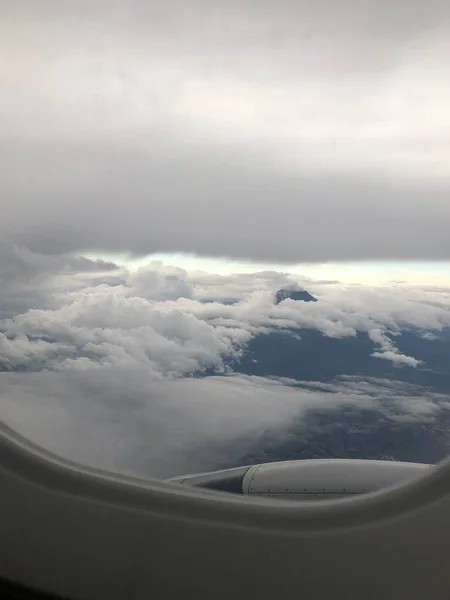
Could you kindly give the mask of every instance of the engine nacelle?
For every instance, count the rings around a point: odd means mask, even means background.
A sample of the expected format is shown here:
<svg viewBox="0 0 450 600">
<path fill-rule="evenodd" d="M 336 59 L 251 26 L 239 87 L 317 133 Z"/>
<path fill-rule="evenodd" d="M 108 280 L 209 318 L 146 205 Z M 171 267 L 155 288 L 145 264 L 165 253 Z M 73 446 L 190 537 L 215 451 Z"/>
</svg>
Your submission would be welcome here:
<svg viewBox="0 0 450 600">
<path fill-rule="evenodd" d="M 407 481 L 430 472 L 433 466 L 428 464 L 373 460 L 347 459 L 308 459 L 261 464 L 220 471 L 173 478 L 172 481 L 192 486 L 252 496 L 299 500 L 320 500 L 347 497 L 371 492 Z"/>
</svg>

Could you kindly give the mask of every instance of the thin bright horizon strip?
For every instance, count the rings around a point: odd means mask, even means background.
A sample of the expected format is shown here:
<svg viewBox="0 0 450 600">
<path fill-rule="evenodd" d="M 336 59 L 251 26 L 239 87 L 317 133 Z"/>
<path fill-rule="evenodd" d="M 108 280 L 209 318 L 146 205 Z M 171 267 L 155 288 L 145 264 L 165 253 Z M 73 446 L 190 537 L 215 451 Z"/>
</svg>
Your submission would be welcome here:
<svg viewBox="0 0 450 600">
<path fill-rule="evenodd" d="M 181 253 L 159 253 L 139 258 L 130 257 L 124 254 L 108 253 L 87 253 L 88 258 L 99 258 L 115 262 L 130 269 L 135 269 L 146 265 L 153 261 L 161 261 L 165 264 L 179 267 L 189 271 L 202 271 L 224 275 L 235 273 L 251 273 L 267 270 L 279 271 L 318 280 L 336 280 L 345 284 L 361 284 L 379 286 L 400 283 L 412 285 L 420 285 L 450 287 L 450 261 L 434 262 L 370 262 L 330 263 L 313 264 L 309 263 L 287 264 L 267 263 L 204 257 Z"/>
</svg>

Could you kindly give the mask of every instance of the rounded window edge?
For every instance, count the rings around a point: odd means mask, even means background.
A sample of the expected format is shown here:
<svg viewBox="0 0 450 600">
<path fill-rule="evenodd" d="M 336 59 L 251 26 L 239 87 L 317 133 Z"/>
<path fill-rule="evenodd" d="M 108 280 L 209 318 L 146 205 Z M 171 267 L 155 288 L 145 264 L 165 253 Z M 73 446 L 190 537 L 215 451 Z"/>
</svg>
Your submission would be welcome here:
<svg viewBox="0 0 450 600">
<path fill-rule="evenodd" d="M 329 500 L 318 503 L 310 502 L 294 503 L 289 501 L 247 497 L 206 489 L 191 487 L 154 479 L 145 479 L 104 471 L 66 460 L 42 448 L 0 423 L 0 469 L 51 493 L 61 493 L 116 505 L 119 509 L 144 511 L 166 518 L 208 520 L 218 526 L 254 528 L 298 534 L 366 526 L 401 517 L 413 512 L 426 511 L 431 505 L 447 500 L 450 504 L 450 458 L 445 459 L 427 474 L 411 481 L 356 497 Z"/>
</svg>

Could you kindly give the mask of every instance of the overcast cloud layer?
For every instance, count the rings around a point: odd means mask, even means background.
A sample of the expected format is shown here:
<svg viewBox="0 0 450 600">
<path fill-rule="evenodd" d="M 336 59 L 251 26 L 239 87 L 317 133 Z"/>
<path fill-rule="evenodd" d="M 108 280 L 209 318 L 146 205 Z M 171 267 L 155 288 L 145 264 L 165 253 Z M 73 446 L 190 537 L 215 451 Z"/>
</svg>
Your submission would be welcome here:
<svg viewBox="0 0 450 600">
<path fill-rule="evenodd" d="M 403 355 L 395 345 L 396 332 L 411 326 L 429 337 L 450 325 L 450 291 L 397 286 L 374 288 L 313 281 L 271 271 L 224 276 L 201 272 L 190 272 L 155 261 L 134 271 L 116 265 L 69 255 L 49 256 L 35 254 L 23 248 L 1 245 L 0 250 L 0 371 L 0 418 L 30 438 L 67 457 L 104 468 L 160 477 L 217 468 L 235 461 L 267 434 L 281 439 L 294 420 L 300 424 L 310 409 L 337 409 L 346 405 L 376 411 L 391 420 L 431 422 L 448 408 L 448 397 L 409 385 L 348 379 L 330 384 L 252 377 L 230 373 L 229 362 L 243 352 L 253 335 L 274 330 L 311 328 L 331 337 L 350 337 L 365 331 L 375 344 L 374 358 L 390 361 L 404 369 L 416 369 L 420 362 L 416 357 Z M 306 286 L 319 300 L 312 304 L 287 300 L 275 306 L 273 293 L 280 288 L 299 288 Z"/>
<path fill-rule="evenodd" d="M 449 157 L 450 153 L 450 4 L 445 0 L 274 2 L 256 0 L 140 2 L 136 0 L 62 2 L 25 0 L 5 7 L 0 29 L 0 69 L 2 80 L 0 119 L 2 161 L 0 239 L 56 255 L 72 251 L 180 251 L 278 262 L 380 258 L 442 259 L 450 257 Z"/>
</svg>

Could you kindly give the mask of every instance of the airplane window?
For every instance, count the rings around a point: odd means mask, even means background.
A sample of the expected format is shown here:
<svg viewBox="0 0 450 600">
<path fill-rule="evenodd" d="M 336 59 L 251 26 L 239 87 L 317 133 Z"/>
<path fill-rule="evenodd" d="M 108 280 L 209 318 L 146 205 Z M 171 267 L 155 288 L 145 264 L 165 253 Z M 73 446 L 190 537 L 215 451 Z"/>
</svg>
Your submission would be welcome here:
<svg viewBox="0 0 450 600">
<path fill-rule="evenodd" d="M 367 493 L 423 473 L 446 456 L 450 446 L 450 269 L 449 204 L 450 84 L 450 5 L 433 1 L 338 3 L 169 0 L 165 2 L 128 0 L 65 3 L 24 1 L 10 4 L 0 24 L 2 91 L 0 114 L 2 158 L 0 236 L 0 419 L 27 438 L 66 458 L 101 469 L 236 494 L 310 500 Z"/>
</svg>

